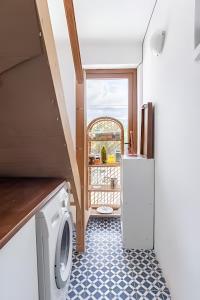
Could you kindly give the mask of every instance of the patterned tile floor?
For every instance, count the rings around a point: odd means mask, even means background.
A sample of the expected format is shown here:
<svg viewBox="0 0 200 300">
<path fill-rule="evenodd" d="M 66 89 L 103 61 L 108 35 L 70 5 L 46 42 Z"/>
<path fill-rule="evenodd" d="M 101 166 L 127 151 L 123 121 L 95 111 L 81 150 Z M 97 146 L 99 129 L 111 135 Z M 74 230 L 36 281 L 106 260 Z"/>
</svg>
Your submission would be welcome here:
<svg viewBox="0 0 200 300">
<path fill-rule="evenodd" d="M 123 249 L 122 244 L 120 222 L 120 218 L 91 218 L 88 224 L 86 238 L 86 252 L 83 254 L 79 254 L 74 251 L 73 256 L 73 264 L 70 284 L 67 299 L 78 300 L 86 299 L 97 300 L 123 300 L 127 299 L 140 300 L 171 300 L 170 295 L 154 252 L 153 250 L 127 250 Z"/>
</svg>

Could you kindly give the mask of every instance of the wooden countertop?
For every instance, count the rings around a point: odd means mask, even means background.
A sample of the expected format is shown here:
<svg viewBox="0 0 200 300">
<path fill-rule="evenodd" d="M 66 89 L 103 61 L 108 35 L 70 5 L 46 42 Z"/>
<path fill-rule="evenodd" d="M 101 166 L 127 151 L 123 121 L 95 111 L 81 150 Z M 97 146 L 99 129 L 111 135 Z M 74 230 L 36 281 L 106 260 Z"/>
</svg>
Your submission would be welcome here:
<svg viewBox="0 0 200 300">
<path fill-rule="evenodd" d="M 9 178 L 3 179 L 3 177 L 0 181 L 0 248 L 2 248 L 21 227 L 38 211 L 45 205 L 48 201 L 65 183 L 64 179 L 48 178 Z"/>
</svg>

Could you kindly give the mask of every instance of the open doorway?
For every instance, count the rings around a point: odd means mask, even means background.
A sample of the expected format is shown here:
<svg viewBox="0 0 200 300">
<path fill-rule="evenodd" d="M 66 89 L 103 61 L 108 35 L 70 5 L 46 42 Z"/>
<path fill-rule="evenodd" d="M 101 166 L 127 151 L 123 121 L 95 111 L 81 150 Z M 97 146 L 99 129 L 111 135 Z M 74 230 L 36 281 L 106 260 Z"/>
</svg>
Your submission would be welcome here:
<svg viewBox="0 0 200 300">
<path fill-rule="evenodd" d="M 90 208 L 90 214 L 94 215 L 98 215 L 98 211 L 104 208 L 105 212 L 110 212 L 110 215 L 120 215 L 120 198 L 121 194 L 120 173 L 120 156 L 125 152 L 129 151 L 130 137 L 132 137 L 132 149 L 136 154 L 137 144 L 137 73 L 136 69 L 127 69 L 123 70 L 86 70 L 86 106 L 87 140 L 87 146 L 88 164 L 87 168 L 88 190 L 88 208 Z"/>
<path fill-rule="evenodd" d="M 134 141 L 133 149 L 136 154 L 137 150 L 137 69 L 105 69 L 107 70 L 100 69 L 96 70 L 90 69 L 92 70 L 86 70 L 86 97 L 87 125 L 95 118 L 104 116 L 116 118 L 118 120 L 123 124 L 124 128 L 124 139 L 126 144 L 129 144 L 130 140 L 130 132 L 134 133 L 133 134 L 133 143 Z"/>
</svg>

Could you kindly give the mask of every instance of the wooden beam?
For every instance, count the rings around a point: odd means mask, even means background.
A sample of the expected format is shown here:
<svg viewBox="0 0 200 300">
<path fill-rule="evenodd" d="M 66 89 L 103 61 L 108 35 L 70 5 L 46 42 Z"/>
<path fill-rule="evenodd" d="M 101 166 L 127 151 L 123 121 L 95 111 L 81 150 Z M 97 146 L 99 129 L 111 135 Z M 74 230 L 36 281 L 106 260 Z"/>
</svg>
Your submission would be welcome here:
<svg viewBox="0 0 200 300">
<path fill-rule="evenodd" d="M 113 75 L 117 77 L 117 73 L 119 78 L 124 76 L 124 74 L 126 78 L 127 76 L 127 74 L 131 74 L 135 72 L 137 70 L 134 68 L 127 68 L 123 69 L 85 69 L 86 74 L 86 78 L 88 79 L 93 78 L 113 78 Z"/>
<path fill-rule="evenodd" d="M 70 39 L 71 46 L 73 58 L 75 70 L 77 82 L 80 84 L 82 84 L 84 80 L 83 73 L 82 64 L 81 59 L 79 42 L 78 37 L 76 22 L 75 17 L 75 13 L 74 9 L 73 0 L 64 0 L 64 4 L 67 22 L 68 26 L 68 30 Z"/>
<path fill-rule="evenodd" d="M 85 111 L 86 113 L 85 104 L 85 88 L 84 83 L 80 84 L 77 83 L 76 88 L 76 156 L 78 165 L 81 184 L 81 211 L 77 210 L 76 209 L 77 231 L 82 234 L 79 237 L 78 246 L 78 250 L 83 251 L 85 244 L 85 238 L 86 216 L 86 199 L 87 195 L 86 184 L 86 122 Z"/>
<path fill-rule="evenodd" d="M 78 36 L 76 24 L 74 8 L 73 4 L 73 0 L 64 0 L 64 4 L 67 22 L 70 41 L 76 76 L 77 83 L 76 88 L 76 156 L 79 172 L 81 188 L 80 195 L 81 206 L 76 208 L 76 218 L 77 240 L 77 251 L 82 253 L 85 249 L 85 201 L 86 197 L 85 180 L 86 180 L 85 173 L 85 137 L 86 131 L 85 118 L 84 95 L 84 78 L 82 66 Z"/>
</svg>

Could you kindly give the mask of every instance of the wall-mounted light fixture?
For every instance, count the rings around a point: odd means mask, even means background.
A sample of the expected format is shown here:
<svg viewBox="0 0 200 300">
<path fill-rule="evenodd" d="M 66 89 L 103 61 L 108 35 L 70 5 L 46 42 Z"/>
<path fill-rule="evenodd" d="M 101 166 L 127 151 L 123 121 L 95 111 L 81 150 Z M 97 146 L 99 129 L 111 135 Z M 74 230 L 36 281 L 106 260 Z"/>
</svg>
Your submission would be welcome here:
<svg viewBox="0 0 200 300">
<path fill-rule="evenodd" d="M 150 41 L 150 47 L 152 51 L 152 53 L 156 56 L 160 55 L 162 52 L 164 46 L 166 33 L 167 32 L 163 31 L 159 30 L 161 31 L 157 31 L 151 36 Z"/>
</svg>

